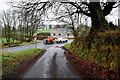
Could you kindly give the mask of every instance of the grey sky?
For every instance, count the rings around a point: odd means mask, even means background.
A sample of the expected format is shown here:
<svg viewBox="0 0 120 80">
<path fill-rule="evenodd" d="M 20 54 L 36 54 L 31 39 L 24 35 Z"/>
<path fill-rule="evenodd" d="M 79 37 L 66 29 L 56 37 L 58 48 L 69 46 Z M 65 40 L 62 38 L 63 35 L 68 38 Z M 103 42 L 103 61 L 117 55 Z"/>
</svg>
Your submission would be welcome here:
<svg viewBox="0 0 120 80">
<path fill-rule="evenodd" d="M 0 0 L 0 19 L 2 16 L 2 11 L 8 9 L 9 7 L 5 2 L 9 0 Z"/>
<path fill-rule="evenodd" d="M 115 24 L 119 23 L 118 22 L 118 8 L 114 8 L 111 12 L 111 14 L 107 16 L 106 15 L 106 19 L 110 22 L 111 21 Z M 10 2 L 11 1 L 19 1 L 19 0 L 0 0 L 0 20 L 2 17 L 2 11 L 5 10 L 5 11 L 10 9 L 10 6 L 8 5 L 7 4 L 8 1 Z M 52 22 L 50 22 L 50 24 L 57 24 L 59 22 L 54 21 Z M 55 16 L 51 14 L 53 13 L 49 14 L 49 17 L 53 17 Z M 47 22 L 44 22 L 48 24 L 49 22 L 45 21 Z"/>
</svg>

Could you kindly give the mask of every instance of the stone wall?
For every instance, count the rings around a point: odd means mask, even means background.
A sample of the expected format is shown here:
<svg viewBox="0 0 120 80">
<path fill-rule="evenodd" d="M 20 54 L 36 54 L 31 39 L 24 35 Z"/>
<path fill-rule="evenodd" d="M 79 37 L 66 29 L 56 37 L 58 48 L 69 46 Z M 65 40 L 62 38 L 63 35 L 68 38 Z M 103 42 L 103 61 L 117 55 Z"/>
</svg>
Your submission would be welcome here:
<svg viewBox="0 0 120 80">
<path fill-rule="evenodd" d="M 59 37 L 70 38 L 74 38 L 73 34 L 70 32 L 70 30 L 62 28 L 53 28 L 55 29 L 51 29 L 51 37 Z"/>
</svg>

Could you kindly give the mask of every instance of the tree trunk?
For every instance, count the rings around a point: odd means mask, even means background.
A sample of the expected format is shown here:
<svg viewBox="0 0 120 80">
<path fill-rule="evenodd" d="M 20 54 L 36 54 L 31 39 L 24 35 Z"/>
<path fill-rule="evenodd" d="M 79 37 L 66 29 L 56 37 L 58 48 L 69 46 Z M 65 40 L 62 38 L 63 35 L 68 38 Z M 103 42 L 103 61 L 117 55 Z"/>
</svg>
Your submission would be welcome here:
<svg viewBox="0 0 120 80">
<path fill-rule="evenodd" d="M 89 5 L 90 9 L 89 7 L 91 14 L 92 27 L 91 27 L 89 35 L 87 35 L 91 38 L 87 41 L 89 41 L 88 45 L 88 49 L 92 48 L 91 47 L 92 40 L 94 39 L 94 35 L 98 33 L 99 32 L 104 32 L 105 30 L 109 30 L 108 23 L 106 19 L 105 20 L 104 12 L 103 12 L 99 3 L 100 2 L 93 2 L 95 3 L 90 3 L 90 7 Z"/>
<path fill-rule="evenodd" d="M 96 2 L 90 4 L 92 5 L 90 6 L 91 8 L 90 7 L 91 14 L 92 26 L 90 30 L 90 34 L 94 32 L 102 32 L 109 29 L 107 20 L 106 20 L 103 12 L 100 6 L 99 2 L 94 3 Z M 97 5 L 96 6 L 96 4 L 97 4 Z"/>
<path fill-rule="evenodd" d="M 11 34 L 11 27 L 8 23 L 7 28 L 8 26 L 7 31 L 7 42 L 10 42 Z"/>
</svg>

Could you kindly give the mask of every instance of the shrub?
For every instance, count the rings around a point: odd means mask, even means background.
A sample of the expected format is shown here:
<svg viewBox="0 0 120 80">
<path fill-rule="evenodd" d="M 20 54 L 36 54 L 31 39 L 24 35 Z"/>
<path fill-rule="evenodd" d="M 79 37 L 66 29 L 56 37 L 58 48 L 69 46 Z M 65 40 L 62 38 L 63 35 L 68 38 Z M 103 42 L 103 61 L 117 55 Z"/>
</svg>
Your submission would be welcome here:
<svg viewBox="0 0 120 80">
<path fill-rule="evenodd" d="M 20 40 L 19 42 L 15 42 L 14 44 L 22 44 L 22 42 Z"/>
<path fill-rule="evenodd" d="M 11 42 L 8 42 L 3 44 L 5 46 L 9 45 L 13 45 L 15 43 Z"/>
<path fill-rule="evenodd" d="M 42 40 L 45 39 L 41 36 L 37 36 L 38 38 L 36 39 L 40 40 Z"/>
</svg>

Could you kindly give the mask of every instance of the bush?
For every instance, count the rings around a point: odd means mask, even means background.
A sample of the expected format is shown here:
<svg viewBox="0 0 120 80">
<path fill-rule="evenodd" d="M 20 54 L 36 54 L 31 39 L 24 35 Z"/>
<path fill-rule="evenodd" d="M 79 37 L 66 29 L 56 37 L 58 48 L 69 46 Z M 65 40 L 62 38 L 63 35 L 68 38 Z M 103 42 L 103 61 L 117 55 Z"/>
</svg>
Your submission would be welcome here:
<svg viewBox="0 0 120 80">
<path fill-rule="evenodd" d="M 13 45 L 15 43 L 11 42 L 8 42 L 3 44 L 5 46 L 9 45 Z"/>
<path fill-rule="evenodd" d="M 22 44 L 22 42 L 20 40 L 19 42 L 15 42 L 14 44 Z"/>
<path fill-rule="evenodd" d="M 42 40 L 45 39 L 41 36 L 37 36 L 38 38 L 36 39 L 40 40 Z"/>
</svg>

